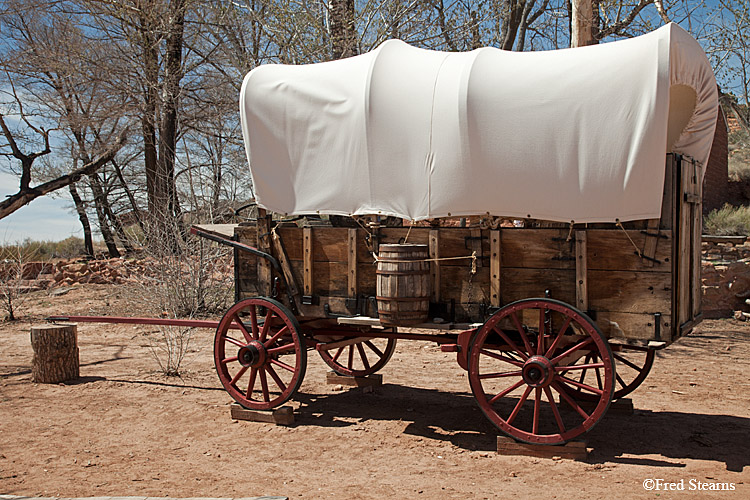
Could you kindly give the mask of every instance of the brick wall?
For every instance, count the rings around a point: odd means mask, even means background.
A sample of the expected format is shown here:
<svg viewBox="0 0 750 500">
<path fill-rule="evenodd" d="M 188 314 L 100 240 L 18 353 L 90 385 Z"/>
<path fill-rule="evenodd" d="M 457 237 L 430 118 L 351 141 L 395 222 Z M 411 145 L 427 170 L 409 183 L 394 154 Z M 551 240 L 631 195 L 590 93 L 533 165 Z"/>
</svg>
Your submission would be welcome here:
<svg viewBox="0 0 750 500">
<path fill-rule="evenodd" d="M 720 106 L 717 121 L 716 130 L 708 163 L 704 179 L 703 208 L 704 215 L 714 209 L 719 208 L 725 204 L 728 200 L 728 136 L 726 120 Z"/>
</svg>

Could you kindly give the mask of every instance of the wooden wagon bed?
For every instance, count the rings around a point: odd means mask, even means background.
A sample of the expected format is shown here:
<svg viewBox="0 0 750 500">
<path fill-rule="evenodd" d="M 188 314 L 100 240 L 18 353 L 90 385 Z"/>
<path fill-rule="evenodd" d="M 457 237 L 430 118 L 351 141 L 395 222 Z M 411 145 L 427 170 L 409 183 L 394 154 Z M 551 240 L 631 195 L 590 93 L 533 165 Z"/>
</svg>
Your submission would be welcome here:
<svg viewBox="0 0 750 500">
<path fill-rule="evenodd" d="M 340 316 L 376 317 L 376 258 L 378 245 L 405 242 L 429 245 L 431 285 L 430 320 L 424 327 L 441 328 L 457 323 L 481 323 L 501 306 L 523 298 L 551 296 L 590 314 L 607 338 L 670 343 L 689 332 L 701 317 L 700 263 L 701 197 L 698 164 L 684 157 L 668 155 L 662 219 L 615 224 L 561 225 L 527 220 L 525 228 L 437 227 L 401 227 L 349 228 L 318 226 L 302 227 L 282 222 L 272 230 L 270 218 L 234 226 L 234 239 L 276 256 L 286 276 L 299 316 L 306 318 L 334 318 Z M 271 294 L 275 274 L 267 260 L 244 252 L 235 253 L 236 298 Z"/>
</svg>

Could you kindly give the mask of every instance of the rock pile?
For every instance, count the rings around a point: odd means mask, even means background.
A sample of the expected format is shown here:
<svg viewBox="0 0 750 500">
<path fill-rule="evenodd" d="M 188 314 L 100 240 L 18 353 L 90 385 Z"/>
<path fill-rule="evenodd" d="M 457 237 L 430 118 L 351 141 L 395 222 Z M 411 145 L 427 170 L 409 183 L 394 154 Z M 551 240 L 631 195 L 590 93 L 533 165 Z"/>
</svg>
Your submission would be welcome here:
<svg viewBox="0 0 750 500">
<path fill-rule="evenodd" d="M 153 258 L 132 259 L 113 258 L 111 259 L 83 260 L 63 260 L 53 263 L 32 262 L 24 263 L 22 268 L 21 279 L 17 279 L 17 263 L 15 269 L 11 269 L 11 264 L 0 265 L 0 278 L 7 280 L 11 279 L 21 292 L 29 292 L 60 287 L 66 287 L 79 284 L 119 284 L 139 281 L 148 278 L 156 278 L 163 277 L 165 269 L 159 266 Z M 232 268 L 232 263 L 229 258 L 211 262 L 211 273 L 230 275 Z"/>
</svg>

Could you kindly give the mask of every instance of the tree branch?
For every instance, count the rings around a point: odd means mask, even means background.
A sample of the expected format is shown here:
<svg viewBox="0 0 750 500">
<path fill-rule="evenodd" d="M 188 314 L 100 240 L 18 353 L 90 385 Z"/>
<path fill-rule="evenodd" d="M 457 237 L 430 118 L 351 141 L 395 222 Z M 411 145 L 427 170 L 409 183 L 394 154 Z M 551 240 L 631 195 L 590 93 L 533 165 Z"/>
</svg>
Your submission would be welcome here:
<svg viewBox="0 0 750 500">
<path fill-rule="evenodd" d="M 91 174 L 113 159 L 118 151 L 124 146 L 127 140 L 126 131 L 124 131 L 115 142 L 114 145 L 93 161 L 67 174 L 42 184 L 33 188 L 20 189 L 18 193 L 9 196 L 0 203 L 0 219 L 4 218 L 30 202 L 36 198 L 47 194 L 58 189 L 65 187 L 81 178 L 82 176 Z"/>
</svg>

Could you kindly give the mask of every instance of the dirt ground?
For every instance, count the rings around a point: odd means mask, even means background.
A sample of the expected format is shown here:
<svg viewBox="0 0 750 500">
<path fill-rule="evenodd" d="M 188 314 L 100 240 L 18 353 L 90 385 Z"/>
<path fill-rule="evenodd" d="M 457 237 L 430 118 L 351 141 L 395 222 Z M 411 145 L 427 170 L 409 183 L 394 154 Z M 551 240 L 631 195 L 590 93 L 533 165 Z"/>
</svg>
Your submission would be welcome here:
<svg viewBox="0 0 750 500">
<path fill-rule="evenodd" d="M 591 453 L 587 462 L 497 455 L 494 450 L 497 432 L 481 413 L 471 395 L 466 374 L 455 362 L 455 354 L 443 353 L 433 344 L 403 341 L 382 373 L 384 385 L 368 394 L 359 389 L 343 390 L 325 383 L 327 368 L 315 352 L 310 352 L 305 381 L 293 402 L 297 422 L 291 427 L 231 420 L 228 396 L 221 387 L 212 364 L 212 330 L 196 331 L 180 378 L 161 375 L 145 334 L 158 332 L 154 326 L 79 324 L 81 379 L 74 383 L 55 385 L 31 384 L 29 327 L 51 314 L 138 315 L 138 306 L 120 286 L 86 284 L 56 298 L 37 291 L 27 305 L 31 320 L 0 324 L 0 493 L 36 496 L 110 496 L 233 497 L 273 495 L 312 499 L 453 498 L 645 498 L 750 498 L 750 325 L 732 320 L 707 321 L 691 336 L 658 353 L 651 375 L 632 396 L 635 415 L 609 414 L 587 437 Z M 683 485 L 683 491 L 647 491 L 642 484 L 650 478 Z M 714 492 L 703 488 L 720 483 L 734 490 Z"/>
</svg>

